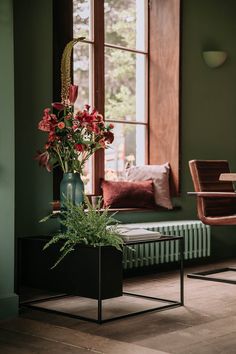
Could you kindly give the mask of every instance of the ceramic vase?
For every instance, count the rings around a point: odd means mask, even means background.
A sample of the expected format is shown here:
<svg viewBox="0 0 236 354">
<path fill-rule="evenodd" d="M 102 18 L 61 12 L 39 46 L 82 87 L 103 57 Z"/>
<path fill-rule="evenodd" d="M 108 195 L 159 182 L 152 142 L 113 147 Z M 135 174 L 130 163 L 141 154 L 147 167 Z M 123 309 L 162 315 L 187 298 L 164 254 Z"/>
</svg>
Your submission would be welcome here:
<svg viewBox="0 0 236 354">
<path fill-rule="evenodd" d="M 84 189 L 84 184 L 79 173 L 64 173 L 60 185 L 60 193 L 61 209 L 63 209 L 65 200 L 69 200 L 73 205 L 78 205 L 83 202 L 84 198 L 84 193 L 83 195 Z"/>
</svg>

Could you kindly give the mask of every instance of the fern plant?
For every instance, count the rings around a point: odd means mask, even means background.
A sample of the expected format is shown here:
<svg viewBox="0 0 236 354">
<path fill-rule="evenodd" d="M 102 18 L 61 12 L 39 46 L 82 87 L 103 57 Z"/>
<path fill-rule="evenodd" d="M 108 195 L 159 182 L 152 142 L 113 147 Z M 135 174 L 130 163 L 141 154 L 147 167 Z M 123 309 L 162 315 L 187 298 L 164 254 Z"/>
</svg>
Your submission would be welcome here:
<svg viewBox="0 0 236 354">
<path fill-rule="evenodd" d="M 84 204 L 74 205 L 68 200 L 65 201 L 65 208 L 61 211 L 60 222 L 64 231 L 62 231 L 54 235 L 44 247 L 44 250 L 50 246 L 58 242 L 62 242 L 63 243 L 59 250 L 60 254 L 58 259 L 52 268 L 54 268 L 66 255 L 75 250 L 75 245 L 80 244 L 87 245 L 95 247 L 100 246 L 112 246 L 121 251 L 122 249 L 123 241 L 117 229 L 118 222 L 114 217 L 115 214 L 109 215 L 109 208 L 101 209 L 101 205 L 102 201 L 99 201 L 97 206 L 95 207 L 91 204 L 86 194 L 84 197 Z M 41 222 L 48 220 L 53 215 L 50 215 L 41 220 Z"/>
</svg>

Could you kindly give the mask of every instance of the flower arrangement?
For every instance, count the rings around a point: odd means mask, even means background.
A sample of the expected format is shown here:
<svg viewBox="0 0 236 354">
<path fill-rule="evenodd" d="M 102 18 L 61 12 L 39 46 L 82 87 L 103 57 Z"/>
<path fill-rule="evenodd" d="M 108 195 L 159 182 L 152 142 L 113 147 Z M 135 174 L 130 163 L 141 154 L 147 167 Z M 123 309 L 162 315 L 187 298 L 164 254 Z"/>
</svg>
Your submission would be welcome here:
<svg viewBox="0 0 236 354">
<path fill-rule="evenodd" d="M 47 133 L 47 139 L 43 149 L 37 152 L 36 158 L 41 166 L 45 167 L 49 172 L 59 165 L 64 173 L 71 172 L 76 172 L 83 173 L 83 168 L 86 162 L 97 150 L 106 148 L 114 141 L 114 135 L 112 131 L 114 127 L 113 124 L 106 124 L 103 117 L 95 108 L 91 109 L 87 103 L 82 110 L 74 111 L 74 104 L 77 98 L 78 92 L 78 86 L 71 84 L 70 71 L 71 52 L 74 45 L 85 38 L 81 37 L 69 42 L 65 48 L 62 56 L 61 65 L 61 102 L 52 103 L 52 108 L 48 108 L 44 109 L 43 116 L 38 125 L 39 130 Z"/>
</svg>

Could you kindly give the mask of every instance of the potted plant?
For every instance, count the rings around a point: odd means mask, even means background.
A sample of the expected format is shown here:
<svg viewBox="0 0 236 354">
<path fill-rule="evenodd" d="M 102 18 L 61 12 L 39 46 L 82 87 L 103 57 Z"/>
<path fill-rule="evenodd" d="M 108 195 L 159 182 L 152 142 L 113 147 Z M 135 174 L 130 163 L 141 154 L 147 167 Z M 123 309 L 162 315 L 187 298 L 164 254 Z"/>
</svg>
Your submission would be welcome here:
<svg viewBox="0 0 236 354">
<path fill-rule="evenodd" d="M 114 214 L 109 215 L 109 208 L 101 209 L 101 200 L 96 207 L 90 203 L 89 199 L 85 196 L 85 204 L 75 205 L 68 200 L 65 201 L 66 208 L 61 213 L 60 218 L 60 222 L 62 226 L 61 231 L 54 235 L 49 239 L 46 237 L 39 237 L 36 247 L 35 239 L 25 238 L 24 242 L 29 245 L 24 247 L 24 253 L 21 258 L 27 260 L 30 266 L 25 265 L 23 271 L 23 281 L 26 285 L 95 299 L 105 299 L 120 296 L 122 295 L 122 247 L 123 241 L 117 229 L 118 223 L 114 218 Z M 40 221 L 46 221 L 52 216 L 50 215 Z M 41 252 L 43 248 L 46 252 Z"/>
</svg>

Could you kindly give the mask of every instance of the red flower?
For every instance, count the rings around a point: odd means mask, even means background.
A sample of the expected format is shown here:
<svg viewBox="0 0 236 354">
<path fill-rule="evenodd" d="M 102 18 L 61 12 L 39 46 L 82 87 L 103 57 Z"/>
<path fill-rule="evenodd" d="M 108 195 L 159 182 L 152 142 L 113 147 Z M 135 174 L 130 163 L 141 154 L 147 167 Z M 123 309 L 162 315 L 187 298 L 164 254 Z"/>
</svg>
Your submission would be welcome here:
<svg viewBox="0 0 236 354">
<path fill-rule="evenodd" d="M 48 152 L 48 151 L 43 152 L 43 153 L 39 151 L 38 150 L 36 158 L 35 156 L 35 159 L 39 161 L 39 165 L 43 167 L 46 167 L 47 171 L 50 172 L 52 171 L 52 168 L 50 164 L 49 163 L 50 156 Z"/>
<path fill-rule="evenodd" d="M 78 86 L 76 85 L 70 85 L 69 90 L 69 100 L 71 105 L 73 105 L 75 102 L 77 98 L 78 94 Z"/>
<path fill-rule="evenodd" d="M 106 131 L 108 132 L 104 132 L 105 141 L 110 144 L 114 141 L 114 134 L 110 131 Z"/>
<path fill-rule="evenodd" d="M 100 132 L 100 130 L 97 124 L 98 123 L 92 123 L 91 125 L 92 131 L 96 133 L 97 134 L 101 133 Z"/>
<path fill-rule="evenodd" d="M 65 127 L 65 123 L 63 122 L 59 122 L 57 125 L 59 129 L 64 129 Z"/>
<path fill-rule="evenodd" d="M 108 126 L 108 129 L 113 129 L 114 128 L 114 124 L 110 123 Z"/>
<path fill-rule="evenodd" d="M 62 103 L 58 102 L 54 102 L 56 103 L 52 103 L 53 108 L 57 109 L 59 111 L 63 110 L 65 107 Z"/>
<path fill-rule="evenodd" d="M 93 116 L 88 114 L 84 114 L 84 119 L 87 123 L 91 123 L 94 119 L 94 117 Z"/>
<path fill-rule="evenodd" d="M 75 144 L 74 146 L 75 150 L 79 152 L 83 152 L 84 150 L 84 146 L 81 144 Z"/>
</svg>

